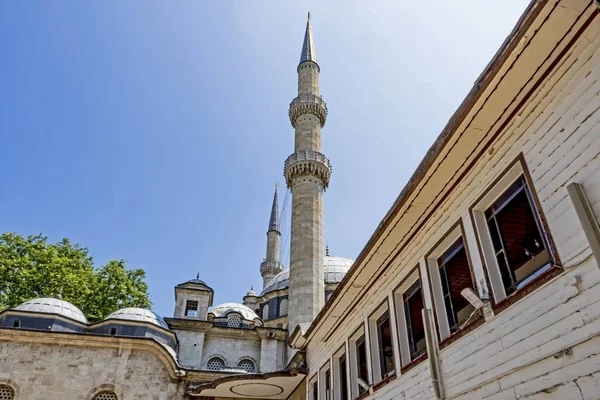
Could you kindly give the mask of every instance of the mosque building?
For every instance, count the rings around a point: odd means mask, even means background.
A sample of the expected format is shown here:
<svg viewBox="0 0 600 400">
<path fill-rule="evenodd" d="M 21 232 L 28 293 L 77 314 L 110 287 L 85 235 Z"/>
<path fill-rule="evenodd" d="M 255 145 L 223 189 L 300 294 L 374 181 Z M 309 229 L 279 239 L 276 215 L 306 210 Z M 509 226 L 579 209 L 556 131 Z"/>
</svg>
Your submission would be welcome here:
<svg viewBox="0 0 600 400">
<path fill-rule="evenodd" d="M 356 259 L 330 256 L 323 237 L 323 200 L 332 174 L 330 160 L 322 152 L 321 137 L 328 111 L 319 89 L 320 66 L 317 61 L 309 13 L 298 68 L 298 93 L 289 106 L 289 117 L 295 132 L 294 150 L 284 163 L 284 177 L 291 193 L 290 266 L 283 265 L 278 194 L 276 188 L 267 229 L 266 256 L 259 268 L 263 281 L 262 290 L 250 290 L 239 303 L 213 304 L 214 289 L 199 276 L 175 286 L 173 316 L 164 318 L 142 307 L 121 309 L 92 324 L 79 309 L 61 298 L 37 298 L 0 313 L 0 400 L 178 400 L 182 399 L 377 400 L 596 400 L 600 399 L 600 43 L 599 3 L 589 0 L 532 0 L 519 21 L 451 118 Z"/>
</svg>

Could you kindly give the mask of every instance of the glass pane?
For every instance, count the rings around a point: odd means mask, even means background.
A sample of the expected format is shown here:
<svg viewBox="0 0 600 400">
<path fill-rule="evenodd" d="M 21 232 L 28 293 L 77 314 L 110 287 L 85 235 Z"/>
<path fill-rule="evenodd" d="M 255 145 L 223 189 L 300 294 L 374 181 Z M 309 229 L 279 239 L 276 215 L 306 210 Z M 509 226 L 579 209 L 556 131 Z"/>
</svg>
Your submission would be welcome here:
<svg viewBox="0 0 600 400">
<path fill-rule="evenodd" d="M 471 313 L 473 308 L 467 300 L 461 295 L 461 291 L 467 288 L 473 289 L 472 279 L 467 254 L 461 238 L 445 253 L 444 262 L 440 269 L 440 273 L 449 328 L 451 332 L 455 332 L 459 327 L 460 323 L 468 319 Z"/>
<path fill-rule="evenodd" d="M 345 354 L 340 357 L 339 363 L 340 385 L 340 399 L 343 400 L 348 400 L 347 391 L 347 386 L 346 363 L 346 359 Z"/>
<path fill-rule="evenodd" d="M 368 380 L 367 358 L 365 338 L 366 337 L 362 336 L 356 341 L 357 350 L 358 374 L 359 378 L 363 380 L 366 383 L 370 382 Z"/>
<path fill-rule="evenodd" d="M 388 375 L 394 371 L 393 350 L 390 321 L 388 311 L 378 320 L 378 333 L 379 347 L 380 363 L 382 379 L 386 378 Z"/>
<path fill-rule="evenodd" d="M 407 332 L 407 336 L 409 343 L 409 348 L 411 360 L 419 356 L 425 348 L 425 342 L 424 344 L 425 335 L 421 312 L 424 307 L 423 302 L 420 281 L 416 281 L 403 295 L 404 301 L 404 308 Z"/>
<path fill-rule="evenodd" d="M 496 217 L 506 252 L 506 256 L 512 277 L 516 284 L 527 277 L 549 261 L 549 257 L 546 252 L 540 259 L 536 259 L 545 249 L 543 241 L 538 226 L 538 222 L 532 211 L 526 191 L 522 190 L 509 201 Z"/>
<path fill-rule="evenodd" d="M 503 251 L 496 257 L 502 279 L 503 285 L 506 291 L 507 295 L 514 291 L 514 284 L 511 272 L 507 266 L 505 257 Z"/>
<path fill-rule="evenodd" d="M 491 218 L 488 222 L 488 227 L 489 231 L 492 241 L 494 249 L 496 253 L 502 250 L 502 245 L 501 240 L 498 233 L 498 229 L 495 218 Z"/>
<path fill-rule="evenodd" d="M 492 206 L 496 212 L 502 209 L 512 198 L 516 194 L 524 187 L 523 177 L 520 177 L 496 200 Z"/>
</svg>

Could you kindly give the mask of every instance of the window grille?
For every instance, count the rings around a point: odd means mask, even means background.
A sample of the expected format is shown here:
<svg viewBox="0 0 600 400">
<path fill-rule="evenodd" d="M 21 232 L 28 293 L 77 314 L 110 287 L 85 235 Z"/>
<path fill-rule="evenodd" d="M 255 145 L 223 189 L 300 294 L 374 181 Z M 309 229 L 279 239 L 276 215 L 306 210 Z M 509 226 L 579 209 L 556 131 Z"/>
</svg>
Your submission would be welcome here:
<svg viewBox="0 0 600 400">
<path fill-rule="evenodd" d="M 280 316 L 287 316 L 288 314 L 288 310 L 289 302 L 287 298 L 285 298 L 281 300 L 279 308 L 280 308 L 280 313 L 279 311 Z"/>
<path fill-rule="evenodd" d="M 239 315 L 233 314 L 229 314 L 227 317 L 227 326 L 229 327 L 240 328 L 242 324 L 242 321 Z"/>
<path fill-rule="evenodd" d="M 264 320 L 268 320 L 269 316 L 269 305 L 267 304 L 265 304 L 263 308 L 262 315 L 262 319 Z"/>
<path fill-rule="evenodd" d="M 224 361 L 221 358 L 217 357 L 212 357 L 207 363 L 207 369 L 209 370 L 216 371 L 224 369 L 225 365 Z"/>
<path fill-rule="evenodd" d="M 15 393 L 12 387 L 5 385 L 0 385 L 0 400 L 13 400 L 15 396 Z"/>
<path fill-rule="evenodd" d="M 238 363 L 238 368 L 242 369 L 249 373 L 251 373 L 255 372 L 255 367 L 254 363 L 250 360 L 246 359 L 242 360 Z"/>
<path fill-rule="evenodd" d="M 104 391 L 95 395 L 92 400 L 118 400 L 118 399 L 117 395 L 113 392 L 109 391 Z"/>
<path fill-rule="evenodd" d="M 198 301 L 188 300 L 186 303 L 185 313 L 184 315 L 188 317 L 196 317 L 197 315 L 198 305 Z"/>
</svg>

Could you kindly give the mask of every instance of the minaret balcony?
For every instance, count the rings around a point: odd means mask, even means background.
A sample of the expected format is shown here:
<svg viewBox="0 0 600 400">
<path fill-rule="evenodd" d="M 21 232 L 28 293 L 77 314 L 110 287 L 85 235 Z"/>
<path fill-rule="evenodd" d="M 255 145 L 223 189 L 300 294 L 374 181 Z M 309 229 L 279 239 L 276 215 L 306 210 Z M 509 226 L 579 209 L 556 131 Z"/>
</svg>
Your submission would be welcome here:
<svg viewBox="0 0 600 400">
<path fill-rule="evenodd" d="M 323 154 L 319 152 L 310 150 L 304 150 L 294 153 L 289 156 L 284 165 L 284 174 L 287 185 L 290 189 L 293 189 L 293 185 L 296 180 L 301 178 L 316 179 L 320 181 L 323 185 L 323 189 L 327 188 L 329 183 L 332 169 L 329 159 Z"/>
<path fill-rule="evenodd" d="M 269 274 L 270 275 L 276 275 L 283 270 L 283 265 L 281 262 L 273 260 L 265 260 L 260 264 L 260 269 L 261 275 Z"/>
<path fill-rule="evenodd" d="M 293 127 L 295 127 L 299 117 L 305 114 L 312 114 L 319 118 L 322 127 L 325 123 L 328 112 L 326 104 L 322 97 L 309 93 L 301 93 L 291 102 L 288 114 Z"/>
</svg>

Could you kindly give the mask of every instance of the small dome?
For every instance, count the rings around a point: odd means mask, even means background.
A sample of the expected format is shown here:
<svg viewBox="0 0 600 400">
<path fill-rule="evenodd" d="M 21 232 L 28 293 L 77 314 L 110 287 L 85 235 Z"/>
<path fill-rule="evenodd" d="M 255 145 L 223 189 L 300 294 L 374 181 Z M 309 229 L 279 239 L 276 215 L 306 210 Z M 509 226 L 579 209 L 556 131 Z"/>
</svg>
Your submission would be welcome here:
<svg viewBox="0 0 600 400">
<path fill-rule="evenodd" d="M 150 310 L 143 308 L 124 308 L 110 314 L 105 320 L 113 319 L 128 320 L 133 321 L 148 322 L 159 326 L 166 329 L 169 329 L 167 324 L 162 317 Z"/>
<path fill-rule="evenodd" d="M 199 278 L 196 278 L 189 280 L 183 283 L 188 283 L 199 284 L 206 285 L 206 283 L 200 279 Z"/>
<path fill-rule="evenodd" d="M 348 271 L 354 262 L 354 260 L 347 258 L 330 256 L 326 256 L 324 259 L 324 275 L 325 283 L 340 283 L 345 275 Z"/>
<path fill-rule="evenodd" d="M 215 318 L 219 318 L 227 316 L 228 313 L 234 312 L 242 315 L 242 318 L 249 321 L 253 321 L 259 318 L 256 313 L 246 306 L 242 304 L 234 303 L 225 303 L 213 307 L 209 309 L 208 313 L 213 314 Z"/>
<path fill-rule="evenodd" d="M 40 298 L 36 299 L 30 300 L 16 307 L 15 310 L 28 311 L 41 313 L 58 314 L 85 324 L 88 322 L 86 317 L 79 308 L 68 302 L 61 299 L 53 298 Z"/>
<path fill-rule="evenodd" d="M 328 256 L 324 256 L 324 279 L 325 283 L 339 283 L 353 264 L 354 260 L 342 257 Z M 283 289 L 289 287 L 289 267 L 272 278 L 261 293 L 261 295 L 277 290 Z"/>
<path fill-rule="evenodd" d="M 253 289 L 252 287 L 248 293 L 247 291 L 247 293 L 244 297 L 252 296 L 253 297 L 257 297 L 257 294 Z"/>
</svg>

